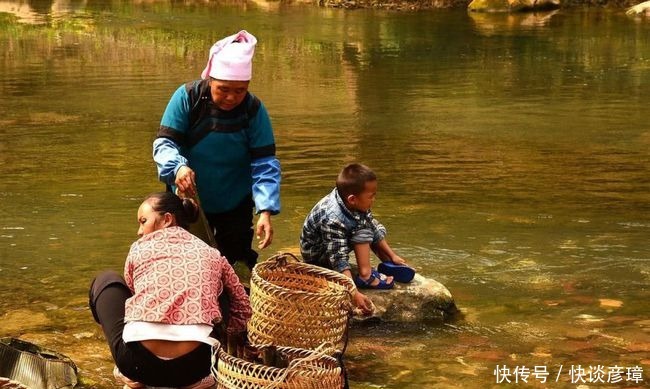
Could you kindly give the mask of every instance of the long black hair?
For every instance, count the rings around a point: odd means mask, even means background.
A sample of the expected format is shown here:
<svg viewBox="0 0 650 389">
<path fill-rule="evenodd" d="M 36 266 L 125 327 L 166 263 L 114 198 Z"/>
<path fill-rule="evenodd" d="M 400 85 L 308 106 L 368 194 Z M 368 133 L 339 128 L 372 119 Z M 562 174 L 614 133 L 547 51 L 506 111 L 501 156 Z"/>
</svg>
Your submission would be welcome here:
<svg viewBox="0 0 650 389">
<path fill-rule="evenodd" d="M 199 214 L 199 209 L 197 205 L 193 200 L 186 198 L 182 199 L 174 193 L 168 192 L 158 192 L 148 195 L 143 201 L 148 201 L 154 211 L 162 213 L 169 213 L 175 216 L 177 225 L 187 230 L 189 229 L 190 224 L 198 220 Z"/>
</svg>

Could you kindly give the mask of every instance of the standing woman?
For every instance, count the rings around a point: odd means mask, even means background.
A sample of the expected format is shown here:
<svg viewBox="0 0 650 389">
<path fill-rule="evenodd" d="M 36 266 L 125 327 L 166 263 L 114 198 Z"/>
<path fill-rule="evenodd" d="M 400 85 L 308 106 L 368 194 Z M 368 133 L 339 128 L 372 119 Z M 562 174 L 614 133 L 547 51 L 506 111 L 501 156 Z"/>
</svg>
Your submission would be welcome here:
<svg viewBox="0 0 650 389">
<path fill-rule="evenodd" d="M 208 61 L 200 79 L 180 86 L 171 97 L 162 118 L 157 137 L 153 143 L 153 157 L 157 166 L 159 179 L 170 186 L 175 186 L 189 198 L 198 192 L 202 207 L 213 230 L 218 249 L 232 264 L 242 260 L 251 270 L 259 255 L 251 248 L 253 237 L 253 206 L 259 216 L 255 232 L 260 241 L 257 248 L 262 249 L 271 244 L 273 236 L 271 216 L 280 212 L 280 164 L 275 154 L 275 141 L 270 119 L 263 103 L 248 90 L 252 74 L 252 61 L 257 38 L 243 30 L 215 43 L 210 50 Z"/>
<path fill-rule="evenodd" d="M 226 331 L 229 337 L 241 336 L 246 331 L 246 325 L 252 314 L 248 297 L 232 267 L 220 253 L 187 231 L 188 225 L 198 218 L 198 209 L 195 203 L 188 199 L 183 200 L 168 191 L 149 195 L 138 209 L 139 239 L 132 244 L 124 267 L 124 278 L 112 271 L 102 272 L 92 283 L 89 296 L 91 310 L 96 321 L 101 325 L 117 368 L 129 386 L 135 388 L 143 386 L 186 387 L 204 387 L 214 383 L 211 374 L 211 347 L 216 341 L 210 336 L 216 326 L 227 316 Z M 217 297 L 224 292 L 230 300 L 228 312 L 222 312 Z"/>
</svg>

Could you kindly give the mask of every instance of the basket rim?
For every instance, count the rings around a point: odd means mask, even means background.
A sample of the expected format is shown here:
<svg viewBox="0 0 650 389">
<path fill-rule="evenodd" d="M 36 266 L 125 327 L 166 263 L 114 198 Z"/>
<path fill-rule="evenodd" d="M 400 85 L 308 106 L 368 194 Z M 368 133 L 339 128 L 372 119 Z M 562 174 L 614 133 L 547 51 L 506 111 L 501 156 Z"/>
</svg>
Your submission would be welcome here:
<svg viewBox="0 0 650 389">
<path fill-rule="evenodd" d="M 278 258 L 283 258 L 277 255 L 263 262 L 257 264 L 253 269 L 251 273 L 251 291 L 255 285 L 261 288 L 267 288 L 282 293 L 298 294 L 308 296 L 324 296 L 324 291 L 314 292 L 292 289 L 278 285 L 264 278 L 261 273 L 265 271 L 283 267 L 298 271 L 307 276 L 315 278 L 321 277 L 340 286 L 340 291 L 329 287 L 328 290 L 330 295 L 343 295 L 351 298 L 356 290 L 356 287 L 351 279 L 335 271 L 302 262 L 287 262 L 286 260 L 280 264 Z"/>
<path fill-rule="evenodd" d="M 0 350 L 3 350 L 20 355 L 26 358 L 41 360 L 45 363 L 50 364 L 62 364 L 71 367 L 76 374 L 78 369 L 74 361 L 68 356 L 53 350 L 43 347 L 31 342 L 15 337 L 5 336 L 7 337 L 0 337 Z"/>
<path fill-rule="evenodd" d="M 319 362 L 324 360 L 325 363 L 331 363 L 334 367 L 330 368 L 317 366 L 319 368 L 325 370 L 332 369 L 330 370 L 341 369 L 339 362 L 336 358 L 326 353 L 319 353 L 318 351 L 298 347 L 278 346 L 274 346 L 270 344 L 252 344 L 250 345 L 259 348 L 270 347 L 274 347 L 279 351 L 304 353 L 307 356 L 312 356 L 315 354 L 319 354 L 317 359 Z M 268 366 L 254 362 L 247 361 L 247 360 L 229 354 L 223 347 L 219 347 L 217 351 L 217 358 L 226 360 L 226 362 L 239 365 L 244 367 L 248 367 L 260 369 L 264 369 L 275 374 L 283 374 L 287 368 L 280 368 L 272 366 Z"/>
<path fill-rule="evenodd" d="M 251 296 L 256 289 L 271 291 L 280 295 L 295 296 L 299 295 L 302 296 L 318 298 L 325 298 L 334 296 L 349 299 L 353 294 L 343 287 L 341 290 L 332 289 L 328 289 L 328 291 L 315 292 L 292 289 L 275 284 L 258 276 L 253 275 L 251 278 Z"/>
</svg>

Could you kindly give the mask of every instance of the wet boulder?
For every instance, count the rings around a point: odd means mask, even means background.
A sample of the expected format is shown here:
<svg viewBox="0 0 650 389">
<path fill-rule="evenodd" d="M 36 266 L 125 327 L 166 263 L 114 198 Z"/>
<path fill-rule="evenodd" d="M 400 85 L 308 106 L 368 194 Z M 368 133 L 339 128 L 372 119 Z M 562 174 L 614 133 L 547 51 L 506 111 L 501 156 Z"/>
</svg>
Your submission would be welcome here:
<svg viewBox="0 0 650 389">
<path fill-rule="evenodd" d="M 556 9 L 560 7 L 560 0 L 472 0 L 468 6 L 468 11 L 479 12 L 526 12 L 543 10 Z"/>
<path fill-rule="evenodd" d="M 353 321 L 357 323 L 371 321 L 415 323 L 416 322 L 443 322 L 455 318 L 459 313 L 451 293 L 444 285 L 433 279 L 416 274 L 413 280 L 407 284 L 395 283 L 394 289 L 386 290 L 362 289 L 361 292 L 368 296 L 375 306 L 375 313 L 370 316 L 364 316 L 356 312 Z"/>
<path fill-rule="evenodd" d="M 631 15 L 639 15 L 650 16 L 650 1 L 646 1 L 646 2 L 641 3 L 629 8 L 626 12 L 626 14 Z"/>
</svg>

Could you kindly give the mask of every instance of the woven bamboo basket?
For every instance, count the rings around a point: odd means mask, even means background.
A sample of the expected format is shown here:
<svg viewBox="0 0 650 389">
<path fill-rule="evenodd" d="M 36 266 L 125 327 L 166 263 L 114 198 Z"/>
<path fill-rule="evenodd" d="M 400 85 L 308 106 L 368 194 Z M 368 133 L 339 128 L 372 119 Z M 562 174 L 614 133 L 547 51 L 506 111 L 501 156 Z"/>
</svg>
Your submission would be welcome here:
<svg viewBox="0 0 650 389">
<path fill-rule="evenodd" d="M 61 389 L 72 389 L 77 383 L 77 367 L 71 359 L 64 355 L 17 338 L 0 338 L 0 388 Z"/>
<path fill-rule="evenodd" d="M 251 277 L 250 299 L 253 313 L 248 325 L 248 338 L 251 344 L 267 344 L 308 349 L 314 350 L 325 343 L 333 344 L 332 355 L 335 351 L 344 352 L 347 342 L 347 333 L 352 311 L 351 296 L 355 289 L 354 283 L 347 277 L 337 272 L 313 265 L 300 262 L 294 255 L 282 253 L 274 256 L 254 267 Z"/>
<path fill-rule="evenodd" d="M 334 389 L 341 388 L 343 384 L 341 367 L 336 359 L 319 350 L 308 350 L 288 347 L 267 346 L 257 346 L 258 351 L 271 347 L 274 355 L 281 358 L 287 363 L 286 367 L 276 367 L 249 361 L 230 355 L 221 347 L 215 348 L 213 352 L 213 366 L 212 371 L 217 381 L 216 388 L 221 389 Z"/>
</svg>

